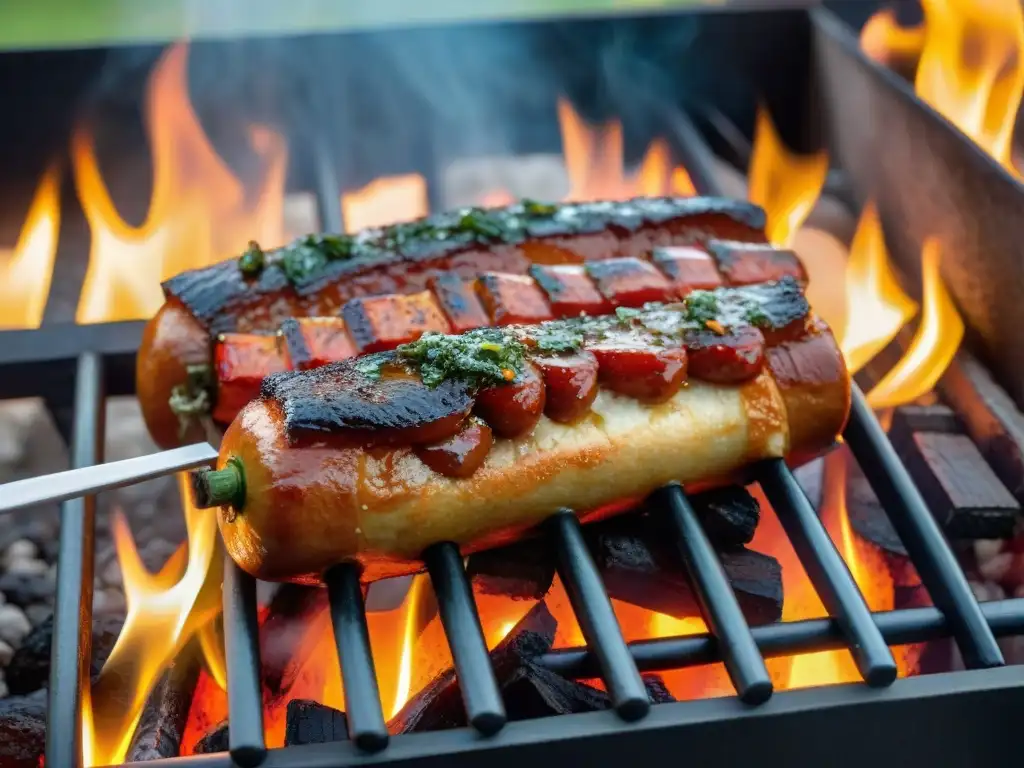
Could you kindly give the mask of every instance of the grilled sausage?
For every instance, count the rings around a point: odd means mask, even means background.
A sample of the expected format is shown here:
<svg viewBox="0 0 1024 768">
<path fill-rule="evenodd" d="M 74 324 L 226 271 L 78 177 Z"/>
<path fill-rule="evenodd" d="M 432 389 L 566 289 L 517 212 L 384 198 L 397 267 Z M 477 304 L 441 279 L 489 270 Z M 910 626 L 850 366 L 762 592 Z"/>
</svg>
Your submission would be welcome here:
<svg viewBox="0 0 1024 768">
<path fill-rule="evenodd" d="M 419 570 L 421 553 L 434 542 L 453 541 L 466 553 L 510 542 L 563 506 L 576 509 L 585 520 L 606 516 L 673 479 L 696 489 L 738 479 L 746 465 L 763 458 L 815 454 L 830 446 L 844 425 L 849 402 L 849 376 L 828 327 L 813 318 L 797 283 L 789 278 L 777 283 L 694 294 L 682 302 L 597 318 L 567 319 L 531 326 L 480 329 L 458 336 L 429 334 L 394 351 L 356 358 L 310 371 L 273 374 L 263 382 L 262 397 L 246 406 L 225 433 L 217 470 L 192 475 L 200 506 L 219 506 L 220 529 L 228 551 L 241 567 L 260 579 L 316 583 L 328 567 L 346 560 L 361 564 L 366 582 Z M 706 329 L 742 343 L 721 345 L 714 353 L 727 372 L 727 383 L 715 383 L 711 357 L 686 381 L 689 344 Z M 786 328 L 787 337 L 750 358 L 750 330 L 754 327 L 763 341 Z M 546 403 L 560 403 L 550 416 Z M 581 375 L 565 375 L 575 365 Z"/>
<path fill-rule="evenodd" d="M 254 246 L 237 260 L 182 274 L 163 284 L 169 301 L 149 323 L 138 356 L 138 390 L 143 413 L 154 439 L 165 448 L 180 443 L 180 415 L 212 410 L 214 421 L 225 425 L 256 392 L 260 364 L 264 375 L 284 367 L 306 368 L 358 352 L 392 348 L 428 330 L 459 332 L 484 325 L 532 322 L 682 297 L 694 289 L 804 275 L 793 252 L 777 251 L 764 243 L 762 210 L 751 205 L 722 200 L 658 198 L 630 202 L 555 206 L 526 203 L 501 209 L 460 211 L 350 237 L 310 236 L 267 255 Z M 340 314 L 345 342 L 333 347 L 334 358 L 308 354 L 302 364 L 287 360 L 288 351 L 251 336 L 281 331 L 290 345 L 304 334 L 287 335 L 287 318 Z M 217 338 L 237 349 L 221 351 Z"/>
</svg>

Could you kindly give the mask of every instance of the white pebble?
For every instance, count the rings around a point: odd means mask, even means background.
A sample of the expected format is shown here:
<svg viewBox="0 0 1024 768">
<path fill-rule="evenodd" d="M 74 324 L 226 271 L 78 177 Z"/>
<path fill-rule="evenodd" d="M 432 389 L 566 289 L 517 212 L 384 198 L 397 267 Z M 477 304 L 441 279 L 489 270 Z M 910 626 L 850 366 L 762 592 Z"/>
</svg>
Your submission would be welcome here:
<svg viewBox="0 0 1024 768">
<path fill-rule="evenodd" d="M 1004 545 L 1004 541 L 999 539 L 989 540 L 980 539 L 973 542 L 974 553 L 978 563 L 982 563 L 998 555 L 1003 549 Z"/>
<path fill-rule="evenodd" d="M 14 654 L 14 649 L 6 642 L 0 639 L 0 668 L 6 667 L 10 662 Z"/>
<path fill-rule="evenodd" d="M 9 563 L 16 560 L 30 559 L 35 559 L 38 555 L 38 549 L 33 541 L 26 539 L 19 539 L 9 544 L 4 554 L 4 559 Z"/>
<path fill-rule="evenodd" d="M 1014 556 L 1012 552 L 1001 552 L 983 562 L 979 561 L 977 566 L 979 574 L 987 580 L 993 582 L 1002 581 L 1004 577 L 1008 574 L 1013 564 Z"/>
<path fill-rule="evenodd" d="M 49 566 L 44 561 L 36 559 L 16 559 L 8 561 L 6 567 L 6 571 L 11 574 L 31 576 L 41 576 L 47 573 Z"/>
<path fill-rule="evenodd" d="M 6 604 L 0 607 L 0 639 L 14 648 L 18 647 L 31 630 L 30 623 L 22 610 L 14 605 Z"/>
<path fill-rule="evenodd" d="M 105 585 L 113 587 L 119 587 L 122 583 L 122 575 L 119 563 L 116 558 L 111 560 L 103 570 L 101 576 L 101 580 Z"/>
</svg>

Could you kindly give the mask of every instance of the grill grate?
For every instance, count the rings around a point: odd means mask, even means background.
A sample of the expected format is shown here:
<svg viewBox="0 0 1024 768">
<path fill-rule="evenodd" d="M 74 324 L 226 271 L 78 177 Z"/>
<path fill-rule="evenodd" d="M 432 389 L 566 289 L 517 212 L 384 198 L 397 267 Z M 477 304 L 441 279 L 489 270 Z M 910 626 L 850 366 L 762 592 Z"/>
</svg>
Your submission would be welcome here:
<svg viewBox="0 0 1024 768">
<path fill-rule="evenodd" d="M 753 734 L 757 723 L 780 723 L 826 709 L 863 718 L 888 716 L 860 705 L 870 699 L 870 687 L 891 687 L 886 700 L 891 705 L 915 700 L 922 706 L 905 716 L 923 717 L 929 703 L 957 693 L 960 708 L 977 707 L 977 697 L 986 693 L 1018 701 L 1024 679 L 1017 671 L 961 673 L 894 682 L 897 668 L 888 646 L 953 636 L 970 670 L 1004 664 L 995 636 L 1024 633 L 1024 598 L 979 606 L 946 541 L 861 394 L 855 389 L 851 418 L 844 437 L 890 517 L 937 607 L 871 614 L 850 573 L 791 471 L 782 461 L 764 462 L 755 473 L 831 618 L 751 627 L 744 619 L 719 562 L 681 486 L 663 488 L 652 500 L 668 517 L 710 630 L 707 634 L 626 644 L 575 516 L 562 510 L 545 527 L 558 555 L 558 569 L 588 646 L 549 652 L 537 662 L 567 677 L 599 677 L 605 682 L 618 717 L 599 713 L 505 726 L 506 717 L 461 556 L 454 544 L 438 544 L 424 555 L 472 729 L 398 737 L 389 745 L 369 644 L 365 610 L 356 568 L 341 565 L 327 574 L 331 615 L 343 678 L 352 746 L 332 744 L 267 751 L 263 730 L 255 580 L 227 559 L 224 586 L 224 619 L 228 669 L 230 753 L 140 763 L 145 766 L 338 766 L 372 762 L 451 766 L 456 757 L 489 759 L 504 766 L 539 757 L 537 749 L 572 740 L 574 749 L 590 750 L 594 759 L 630 759 L 642 742 L 648 750 L 704 725 L 713 742 L 723 742 L 711 726 L 738 720 Z M 46 756 L 49 765 L 81 765 L 80 716 L 90 654 L 94 512 L 94 496 L 63 504 Z M 114 356 L 123 365 L 124 349 L 104 347 L 100 342 L 76 357 L 72 461 L 76 468 L 101 462 L 106 356 Z M 775 699 L 763 658 L 839 648 L 851 649 L 867 686 L 789 692 Z M 650 711 L 640 672 L 680 668 L 723 660 L 738 697 L 662 706 Z M 678 115 L 676 140 L 691 168 L 709 169 L 708 154 L 691 124 Z M 329 173 L 318 180 L 319 194 L 330 201 L 339 199 Z M 701 193 L 715 193 L 712 174 L 695 174 Z M 584 759 L 585 751 L 562 752 L 559 759 Z M 704 740 L 694 740 L 694 758 L 709 748 Z"/>
</svg>

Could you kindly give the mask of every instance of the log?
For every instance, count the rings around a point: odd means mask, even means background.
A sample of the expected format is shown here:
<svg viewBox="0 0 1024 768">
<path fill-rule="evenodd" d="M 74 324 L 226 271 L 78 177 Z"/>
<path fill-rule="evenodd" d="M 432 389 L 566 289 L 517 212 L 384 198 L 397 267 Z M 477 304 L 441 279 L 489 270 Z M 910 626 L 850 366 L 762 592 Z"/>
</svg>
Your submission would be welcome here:
<svg viewBox="0 0 1024 768">
<path fill-rule="evenodd" d="M 42 763 L 46 737 L 46 692 L 42 690 L 27 696 L 10 696 L 0 700 L 0 765 L 4 768 L 38 768 Z"/>
<path fill-rule="evenodd" d="M 621 518 L 586 527 L 585 534 L 609 594 L 613 597 L 651 610 L 679 618 L 701 616 L 699 604 L 671 536 L 666 534 L 659 523 L 650 519 L 630 521 L 626 525 Z M 783 595 L 780 564 L 774 558 L 745 548 L 721 551 L 720 560 L 749 624 L 760 624 L 778 621 L 782 614 Z"/>
<path fill-rule="evenodd" d="M 938 391 L 963 422 L 967 433 L 975 443 L 997 476 L 1018 501 L 1024 503 L 1024 416 L 1006 392 L 996 383 L 987 368 L 962 349 L 937 384 Z"/>
<path fill-rule="evenodd" d="M 190 709 L 202 665 L 202 655 L 196 641 L 192 640 L 182 650 L 167 669 L 150 695 L 144 708 L 128 751 L 128 761 L 144 761 L 178 756 Z"/>
<path fill-rule="evenodd" d="M 540 600 L 549 592 L 555 573 L 555 556 L 548 541 L 543 539 L 529 539 L 504 547 L 474 554 L 468 559 L 467 572 L 480 593 L 501 595 L 519 599 Z M 735 549 L 752 540 L 760 517 L 760 509 L 757 500 L 742 486 L 731 486 L 694 495 L 691 502 L 710 540 L 720 549 Z M 639 525 L 645 529 L 659 525 L 657 514 L 652 519 L 640 511 L 615 518 L 617 529 L 627 532 Z M 652 536 L 672 536 L 662 524 Z M 590 528 L 606 525 L 599 522 Z"/>
<path fill-rule="evenodd" d="M 286 714 L 285 746 L 328 743 L 348 740 L 349 736 L 346 716 L 343 712 L 311 700 L 294 699 L 288 703 Z"/>
<path fill-rule="evenodd" d="M 1020 504 L 1000 481 L 970 438 L 964 435 L 929 432 L 915 432 L 903 458 L 931 511 L 951 539 L 991 539 L 1008 538 L 1013 535 L 1021 510 Z"/>
<path fill-rule="evenodd" d="M 197 742 L 193 749 L 194 754 L 210 754 L 227 751 L 229 748 L 229 730 L 228 723 L 225 721 L 209 731 Z"/>
</svg>

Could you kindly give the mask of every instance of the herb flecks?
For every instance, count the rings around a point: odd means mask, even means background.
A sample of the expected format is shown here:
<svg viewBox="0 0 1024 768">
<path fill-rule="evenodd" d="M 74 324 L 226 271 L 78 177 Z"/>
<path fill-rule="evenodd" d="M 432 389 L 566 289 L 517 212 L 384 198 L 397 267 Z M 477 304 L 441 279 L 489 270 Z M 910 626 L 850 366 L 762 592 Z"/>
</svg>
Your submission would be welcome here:
<svg viewBox="0 0 1024 768">
<path fill-rule="evenodd" d="M 719 313 L 718 298 L 714 292 L 699 290 L 695 290 L 684 299 L 688 321 L 704 325 L 710 320 L 715 320 Z"/>
<path fill-rule="evenodd" d="M 449 379 L 458 379 L 479 385 L 509 383 L 525 368 L 526 346 L 522 341 L 503 329 L 485 328 L 470 331 L 460 335 L 448 335 L 435 332 L 427 332 L 416 341 L 398 347 L 397 352 L 399 358 L 418 367 L 424 384 L 432 388 Z"/>
<path fill-rule="evenodd" d="M 550 203 L 544 203 L 529 199 L 523 199 L 522 204 L 524 214 L 531 217 L 540 218 L 554 216 L 558 210 L 558 206 Z"/>
<path fill-rule="evenodd" d="M 266 259 L 265 254 L 257 242 L 250 241 L 246 250 L 239 258 L 238 263 L 239 269 L 243 275 L 250 278 L 259 276 L 263 270 L 266 264 Z"/>
<path fill-rule="evenodd" d="M 568 321 L 556 324 L 542 324 L 532 338 L 539 353 L 550 355 L 566 354 L 578 351 L 583 346 L 585 335 L 582 324 Z"/>
</svg>

